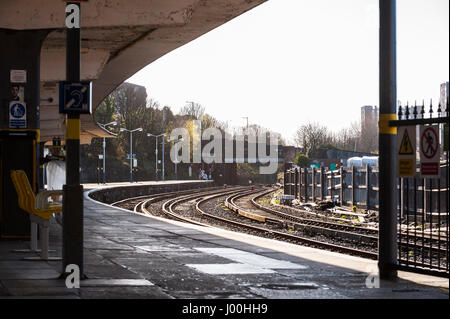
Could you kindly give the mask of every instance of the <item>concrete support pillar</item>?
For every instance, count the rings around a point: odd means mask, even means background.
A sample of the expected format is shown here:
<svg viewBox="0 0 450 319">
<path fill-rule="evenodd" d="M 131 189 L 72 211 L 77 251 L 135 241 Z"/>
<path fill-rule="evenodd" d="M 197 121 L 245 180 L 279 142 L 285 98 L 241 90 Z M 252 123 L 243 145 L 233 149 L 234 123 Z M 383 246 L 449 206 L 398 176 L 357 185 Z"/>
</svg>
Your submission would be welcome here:
<svg viewBox="0 0 450 319">
<path fill-rule="evenodd" d="M 39 138 L 40 118 L 39 114 L 40 92 L 40 55 L 42 43 L 50 30 L 28 30 L 24 31 L 0 29 L 0 42 L 2 46 L 0 53 L 0 227 L 0 237 L 9 238 L 27 238 L 30 234 L 29 216 L 18 207 L 17 194 L 10 178 L 10 170 L 25 170 L 34 191 L 38 189 L 39 163 Z"/>
<path fill-rule="evenodd" d="M 26 129 L 38 130 L 40 126 L 39 108 L 40 100 L 40 55 L 42 43 L 49 32 L 48 30 L 28 30 L 24 31 L 6 30 L 0 30 L 0 39 L 2 46 L 0 53 L 0 98 L 2 103 L 0 121 L 0 129 L 9 129 L 9 102 L 14 100 L 12 90 L 14 85 L 19 86 L 20 93 L 20 97 L 26 105 Z M 24 76 L 16 76 L 21 73 Z"/>
</svg>

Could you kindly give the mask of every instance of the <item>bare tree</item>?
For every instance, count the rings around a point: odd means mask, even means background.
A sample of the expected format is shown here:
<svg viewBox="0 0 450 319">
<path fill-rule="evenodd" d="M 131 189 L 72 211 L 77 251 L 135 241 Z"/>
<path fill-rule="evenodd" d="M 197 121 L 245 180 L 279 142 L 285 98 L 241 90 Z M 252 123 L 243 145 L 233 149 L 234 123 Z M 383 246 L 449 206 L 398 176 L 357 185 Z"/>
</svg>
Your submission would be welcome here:
<svg viewBox="0 0 450 319">
<path fill-rule="evenodd" d="M 113 93 L 116 113 L 118 117 L 118 121 L 121 127 L 125 127 L 128 129 L 133 129 L 143 126 L 144 115 L 147 108 L 147 95 L 145 87 L 124 82 Z"/>
<path fill-rule="evenodd" d="M 337 133 L 333 133 L 333 145 L 340 149 L 347 150 L 356 151 L 359 145 L 360 135 L 360 127 L 359 123 L 355 122 L 349 127 L 343 128 Z"/>
<path fill-rule="evenodd" d="M 186 115 L 190 117 L 192 119 L 200 119 L 205 113 L 205 107 L 198 103 L 192 102 L 188 102 L 190 103 L 186 105 L 180 110 L 179 115 L 183 115 L 182 116 Z"/>
<path fill-rule="evenodd" d="M 294 140 L 299 147 L 303 148 L 303 153 L 309 156 L 317 150 L 321 145 L 326 144 L 330 141 L 330 136 L 328 131 L 326 127 L 322 126 L 317 123 L 307 123 L 309 124 L 302 125 L 297 131 L 294 136 Z"/>
</svg>

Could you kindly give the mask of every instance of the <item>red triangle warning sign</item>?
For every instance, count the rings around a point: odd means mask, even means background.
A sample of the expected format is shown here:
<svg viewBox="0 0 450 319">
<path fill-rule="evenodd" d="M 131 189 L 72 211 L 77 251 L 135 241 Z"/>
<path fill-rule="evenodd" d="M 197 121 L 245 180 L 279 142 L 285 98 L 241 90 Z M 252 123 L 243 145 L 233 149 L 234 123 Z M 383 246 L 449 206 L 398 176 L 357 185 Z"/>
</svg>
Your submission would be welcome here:
<svg viewBox="0 0 450 319">
<path fill-rule="evenodd" d="M 399 153 L 399 155 L 413 155 L 415 152 L 415 150 L 414 150 L 410 139 L 408 134 L 408 130 L 405 130 L 404 133 L 400 146 Z"/>
</svg>

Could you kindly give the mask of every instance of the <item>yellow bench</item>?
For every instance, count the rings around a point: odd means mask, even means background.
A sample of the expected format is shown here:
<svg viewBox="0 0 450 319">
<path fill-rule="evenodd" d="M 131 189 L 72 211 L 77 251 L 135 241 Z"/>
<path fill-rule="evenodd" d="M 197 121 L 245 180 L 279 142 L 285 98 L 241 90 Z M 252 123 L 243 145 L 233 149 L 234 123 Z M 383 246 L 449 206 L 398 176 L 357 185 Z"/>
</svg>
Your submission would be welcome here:
<svg viewBox="0 0 450 319">
<path fill-rule="evenodd" d="M 40 252 L 37 248 L 37 225 L 39 225 L 41 234 L 41 258 L 24 258 L 27 260 L 61 260 L 61 258 L 50 258 L 48 255 L 49 229 L 49 222 L 53 214 L 62 213 L 62 204 L 50 204 L 46 201 L 50 196 L 57 195 L 62 195 L 62 191 L 45 191 L 41 192 L 36 196 L 33 191 L 25 172 L 22 170 L 17 170 L 15 171 L 11 171 L 10 175 L 18 196 L 19 207 L 30 214 L 31 226 L 31 249 L 26 251 L 35 252 Z"/>
</svg>

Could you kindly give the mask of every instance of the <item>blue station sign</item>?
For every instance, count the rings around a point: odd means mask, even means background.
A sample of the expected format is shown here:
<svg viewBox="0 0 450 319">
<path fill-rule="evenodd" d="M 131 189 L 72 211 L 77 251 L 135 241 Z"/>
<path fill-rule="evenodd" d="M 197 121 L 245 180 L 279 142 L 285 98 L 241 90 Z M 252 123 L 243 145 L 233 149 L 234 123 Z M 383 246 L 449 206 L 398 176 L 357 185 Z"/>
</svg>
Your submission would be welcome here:
<svg viewBox="0 0 450 319">
<path fill-rule="evenodd" d="M 59 83 L 59 113 L 68 114 L 91 114 L 92 96 L 92 82 L 69 82 L 63 81 Z"/>
</svg>

